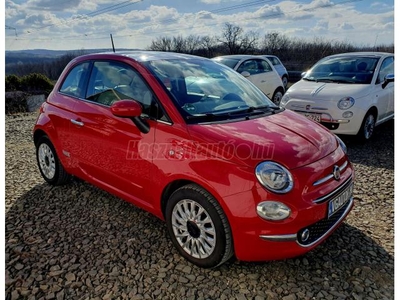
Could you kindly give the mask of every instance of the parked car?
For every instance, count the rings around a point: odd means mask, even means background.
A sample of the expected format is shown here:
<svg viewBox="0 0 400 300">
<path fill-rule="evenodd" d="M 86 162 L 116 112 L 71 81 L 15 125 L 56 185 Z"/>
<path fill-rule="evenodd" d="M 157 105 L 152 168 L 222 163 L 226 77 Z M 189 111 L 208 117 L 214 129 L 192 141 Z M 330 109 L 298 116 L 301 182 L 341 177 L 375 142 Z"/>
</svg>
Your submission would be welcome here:
<svg viewBox="0 0 400 300">
<path fill-rule="evenodd" d="M 342 141 L 323 127 L 293 112 L 277 107 L 261 91 L 232 69 L 205 58 L 174 53 L 138 51 L 134 52 L 91 54 L 75 58 L 66 67 L 40 111 L 33 133 L 38 166 L 42 176 L 50 185 L 66 184 L 72 176 L 76 176 L 136 205 L 166 221 L 168 232 L 177 251 L 192 263 L 202 267 L 216 267 L 234 255 L 241 261 L 255 261 L 288 258 L 306 253 L 324 241 L 341 223 L 353 207 L 352 195 L 354 172 L 346 154 L 346 148 Z"/>
<path fill-rule="evenodd" d="M 356 135 L 363 140 L 368 140 L 373 136 L 374 127 L 394 118 L 394 55 L 390 53 L 366 52 L 346 53 L 326 57 L 315 64 L 304 76 L 301 80 L 289 88 L 281 102 L 281 106 L 295 111 L 311 119 L 324 125 L 333 132 L 339 134 Z"/>
<path fill-rule="evenodd" d="M 243 55 L 228 55 L 226 56 L 221 56 L 213 58 L 213 60 L 228 66 L 236 71 L 245 77 L 261 90 L 265 94 L 276 104 L 279 104 L 285 91 L 281 78 L 272 65 L 267 59 L 259 56 Z"/>
<path fill-rule="evenodd" d="M 262 57 L 264 57 L 268 59 L 271 63 L 281 78 L 285 89 L 287 89 L 288 82 L 289 80 L 289 76 L 287 70 L 281 61 L 277 56 L 273 55 L 262 55 Z"/>
</svg>

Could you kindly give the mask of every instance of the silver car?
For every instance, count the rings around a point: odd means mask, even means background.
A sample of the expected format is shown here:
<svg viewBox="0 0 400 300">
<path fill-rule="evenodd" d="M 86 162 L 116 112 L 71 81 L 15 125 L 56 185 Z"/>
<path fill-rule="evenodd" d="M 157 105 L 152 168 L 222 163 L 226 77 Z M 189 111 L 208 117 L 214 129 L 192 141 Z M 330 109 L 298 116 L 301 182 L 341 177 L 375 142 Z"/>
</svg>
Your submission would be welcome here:
<svg viewBox="0 0 400 300">
<path fill-rule="evenodd" d="M 271 55 L 262 55 L 262 57 L 264 57 L 268 59 L 272 64 L 275 69 L 281 78 L 285 89 L 287 88 L 289 77 L 287 70 L 283 64 L 277 56 Z"/>
</svg>

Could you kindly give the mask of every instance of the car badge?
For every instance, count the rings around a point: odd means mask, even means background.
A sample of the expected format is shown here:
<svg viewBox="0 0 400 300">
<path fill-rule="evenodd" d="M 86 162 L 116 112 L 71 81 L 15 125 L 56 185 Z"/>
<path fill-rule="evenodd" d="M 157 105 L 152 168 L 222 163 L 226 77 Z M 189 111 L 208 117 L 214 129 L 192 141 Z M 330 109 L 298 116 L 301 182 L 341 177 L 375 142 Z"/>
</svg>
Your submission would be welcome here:
<svg viewBox="0 0 400 300">
<path fill-rule="evenodd" d="M 340 169 L 336 164 L 333 168 L 333 176 L 335 180 L 339 180 L 340 178 Z"/>
<path fill-rule="evenodd" d="M 310 110 L 311 109 L 311 105 L 307 105 L 306 108 L 306 110 Z"/>
</svg>

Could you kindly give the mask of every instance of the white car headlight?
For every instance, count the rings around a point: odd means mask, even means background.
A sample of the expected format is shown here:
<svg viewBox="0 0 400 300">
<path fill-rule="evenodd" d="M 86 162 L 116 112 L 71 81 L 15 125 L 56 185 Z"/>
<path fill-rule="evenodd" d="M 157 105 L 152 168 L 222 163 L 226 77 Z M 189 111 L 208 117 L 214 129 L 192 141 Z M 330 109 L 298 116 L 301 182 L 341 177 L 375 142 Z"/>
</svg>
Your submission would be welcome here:
<svg viewBox="0 0 400 300">
<path fill-rule="evenodd" d="M 344 152 L 346 155 L 347 153 L 347 147 L 343 141 L 336 135 L 335 136 L 340 146 Z"/>
<path fill-rule="evenodd" d="M 290 99 L 290 97 L 288 93 L 286 92 L 282 98 L 280 102 L 280 106 L 285 106 Z"/>
<path fill-rule="evenodd" d="M 337 105 L 339 109 L 344 110 L 346 110 L 350 108 L 354 105 L 355 101 L 354 98 L 350 97 L 345 97 L 340 100 L 339 99 L 338 105 Z"/>
<path fill-rule="evenodd" d="M 256 167 L 255 174 L 259 182 L 265 187 L 269 190 L 276 193 L 286 193 L 293 189 L 293 181 L 291 173 L 285 168 L 279 164 L 271 161 L 267 161 L 261 163 Z"/>
</svg>

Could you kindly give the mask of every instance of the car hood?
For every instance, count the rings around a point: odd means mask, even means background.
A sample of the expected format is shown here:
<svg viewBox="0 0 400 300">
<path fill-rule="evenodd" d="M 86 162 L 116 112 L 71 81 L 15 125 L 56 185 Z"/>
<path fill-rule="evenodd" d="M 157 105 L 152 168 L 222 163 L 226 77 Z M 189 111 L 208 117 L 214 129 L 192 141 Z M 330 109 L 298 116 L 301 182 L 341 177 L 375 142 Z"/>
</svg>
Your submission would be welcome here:
<svg viewBox="0 0 400 300">
<path fill-rule="evenodd" d="M 335 136 L 326 129 L 318 124 L 313 122 L 298 114 L 287 110 L 283 112 L 268 116 L 249 120 L 218 124 L 202 124 L 190 125 L 188 129 L 197 148 L 197 151 L 207 155 L 244 164 L 253 168 L 262 161 L 271 160 L 279 163 L 289 169 L 297 168 L 314 162 L 332 153 L 338 146 Z"/>
<path fill-rule="evenodd" d="M 370 84 L 345 84 L 317 82 L 313 82 L 302 80 L 291 86 L 287 92 L 290 96 L 297 99 L 312 100 L 330 100 L 337 101 L 344 97 L 360 98 L 367 95 L 370 90 Z"/>
</svg>

